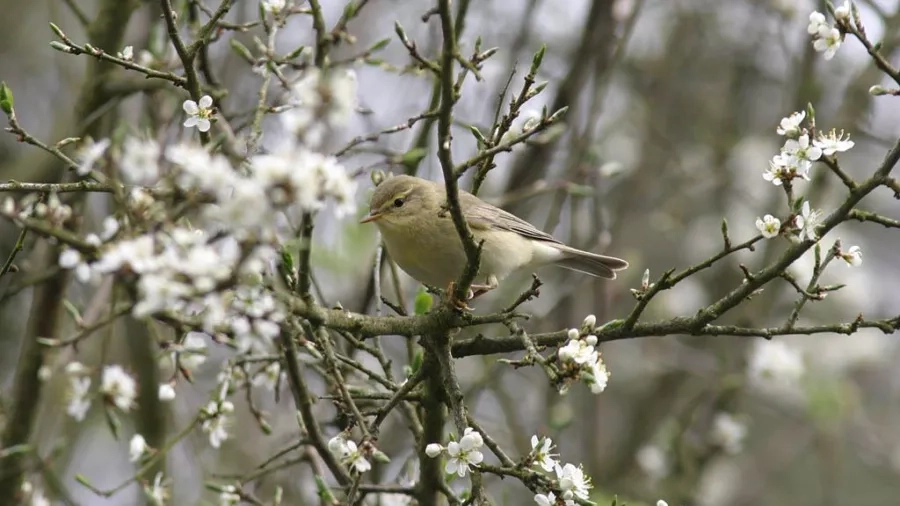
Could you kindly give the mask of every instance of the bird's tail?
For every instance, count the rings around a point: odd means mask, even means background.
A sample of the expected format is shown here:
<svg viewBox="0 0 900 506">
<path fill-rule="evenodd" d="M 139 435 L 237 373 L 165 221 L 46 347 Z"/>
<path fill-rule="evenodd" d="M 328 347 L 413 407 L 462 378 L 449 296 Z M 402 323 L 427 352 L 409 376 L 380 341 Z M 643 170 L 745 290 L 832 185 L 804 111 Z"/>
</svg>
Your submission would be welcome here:
<svg viewBox="0 0 900 506">
<path fill-rule="evenodd" d="M 555 265 L 571 270 L 580 272 L 594 276 L 609 279 L 616 279 L 616 271 L 626 269 L 629 265 L 627 261 L 618 258 L 591 253 L 560 244 L 551 245 L 563 253 L 563 257 L 555 262 Z"/>
</svg>

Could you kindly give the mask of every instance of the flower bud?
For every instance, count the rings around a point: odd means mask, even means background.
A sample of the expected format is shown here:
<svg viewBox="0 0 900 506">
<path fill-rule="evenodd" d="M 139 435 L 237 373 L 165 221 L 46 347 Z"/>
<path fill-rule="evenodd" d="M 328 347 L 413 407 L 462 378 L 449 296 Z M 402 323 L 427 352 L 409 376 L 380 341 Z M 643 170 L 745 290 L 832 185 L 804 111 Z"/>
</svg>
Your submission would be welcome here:
<svg viewBox="0 0 900 506">
<path fill-rule="evenodd" d="M 443 450 L 442 445 L 435 443 L 431 443 L 426 446 L 425 452 L 428 457 L 434 458 L 441 454 Z"/>
<path fill-rule="evenodd" d="M 596 325 L 596 319 L 595 315 L 591 314 L 585 318 L 583 322 L 583 326 L 588 328 L 589 329 L 593 329 Z"/>
</svg>

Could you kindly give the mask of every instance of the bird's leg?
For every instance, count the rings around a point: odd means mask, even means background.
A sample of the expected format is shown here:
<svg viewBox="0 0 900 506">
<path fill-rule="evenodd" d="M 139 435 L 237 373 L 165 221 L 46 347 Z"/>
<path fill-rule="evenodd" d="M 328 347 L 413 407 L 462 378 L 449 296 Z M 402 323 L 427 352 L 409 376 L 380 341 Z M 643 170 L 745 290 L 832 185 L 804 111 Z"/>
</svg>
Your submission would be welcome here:
<svg viewBox="0 0 900 506">
<path fill-rule="evenodd" d="M 487 284 L 474 284 L 470 287 L 474 292 L 468 300 L 471 300 L 484 294 L 498 287 L 499 283 L 495 275 L 490 275 L 487 281 Z"/>
<path fill-rule="evenodd" d="M 460 300 L 455 295 L 456 281 L 451 281 L 448 286 L 446 293 L 450 304 L 457 309 L 461 311 L 472 311 L 472 308 L 467 305 L 467 301 L 471 300 L 474 296 L 473 289 L 469 290 L 465 299 Z"/>
</svg>

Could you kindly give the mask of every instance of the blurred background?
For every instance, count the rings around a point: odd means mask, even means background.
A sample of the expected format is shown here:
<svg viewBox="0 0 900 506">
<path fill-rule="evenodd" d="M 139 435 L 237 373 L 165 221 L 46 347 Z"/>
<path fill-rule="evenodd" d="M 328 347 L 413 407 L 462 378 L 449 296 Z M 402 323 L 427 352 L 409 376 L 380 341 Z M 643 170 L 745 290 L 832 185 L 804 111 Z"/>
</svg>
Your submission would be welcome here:
<svg viewBox="0 0 900 506">
<path fill-rule="evenodd" d="M 513 152 L 499 155 L 480 195 L 578 247 L 627 258 L 633 266 L 614 282 L 602 282 L 550 269 L 537 273 L 545 284 L 538 299 L 523 306 L 535 316 L 525 325 L 530 333 L 577 327 L 588 313 L 603 321 L 627 315 L 645 268 L 655 280 L 665 269 L 689 267 L 720 251 L 723 217 L 736 243 L 756 234 L 755 217 L 788 214 L 783 192 L 761 177 L 784 140 L 774 132 L 780 119 L 813 103 L 818 128 L 846 130 L 857 145 L 841 157 L 843 169 L 859 181 L 872 173 L 900 132 L 900 115 L 892 97 L 871 97 L 868 88 L 885 82 L 860 45 L 848 39 L 831 62 L 813 50 L 806 28 L 809 13 L 825 6 L 810 0 L 596 0 L 455 1 L 466 10 L 461 51 L 469 55 L 477 36 L 499 52 L 484 64 L 481 83 L 469 78 L 455 112 L 454 158 L 460 162 L 477 151 L 470 124 L 488 132 L 501 92 L 515 67 L 509 93 L 517 93 L 534 54 L 543 43 L 548 47 L 538 79 L 550 84 L 525 110 L 569 108 L 565 123 Z M 539 369 L 513 369 L 493 356 L 461 358 L 457 363 L 468 403 L 486 431 L 514 455 L 527 454 L 532 433 L 553 437 L 564 462 L 583 463 L 602 502 L 616 495 L 634 505 L 666 499 L 670 505 L 749 506 L 773 504 L 879 506 L 897 503 L 900 486 L 900 383 L 896 338 L 868 329 L 851 336 L 828 334 L 779 338 L 804 360 L 799 380 L 772 388 L 753 381 L 752 358 L 764 348 L 752 338 L 668 336 L 603 344 L 601 350 L 612 376 L 607 391 L 596 397 L 581 385 L 560 397 Z M 88 59 L 53 51 L 48 21 L 54 21 L 78 44 L 87 40 L 85 30 L 62 0 L 0 1 L 7 22 L 0 32 L 0 77 L 13 89 L 20 123 L 36 137 L 51 141 L 79 133 L 78 101 Z M 425 55 L 435 56 L 440 44 L 439 26 L 420 19 L 433 3 L 415 0 L 372 0 L 349 26 L 357 44 L 337 47 L 334 59 L 350 57 L 383 38 L 393 38 L 377 65 L 356 65 L 362 113 L 328 142 L 335 152 L 352 138 L 402 123 L 428 109 L 433 90 L 427 75 L 397 72 L 410 58 L 393 33 L 398 20 Z M 64 415 L 65 378 L 54 374 L 46 381 L 35 439 L 41 452 L 54 455 L 38 473 L 84 505 L 142 505 L 137 485 L 109 498 L 99 498 L 73 480 L 81 472 L 100 488 L 115 486 L 133 473 L 126 456 L 127 437 L 115 442 L 97 409 L 80 425 Z M 825 272 L 822 284 L 845 283 L 845 288 L 805 307 L 800 323 L 831 323 L 899 315 L 900 234 L 876 225 L 848 223 L 822 239 L 824 249 L 840 237 L 845 247 L 861 245 L 865 261 L 852 270 L 838 261 Z M 297 425 L 289 395 L 259 401 L 271 415 L 272 435 L 262 434 L 238 399 L 236 436 L 214 452 L 199 431 L 171 450 L 167 465 L 176 504 L 205 504 L 216 499 L 202 484 L 246 473 L 295 440 Z M 372 271 L 377 243 L 375 230 L 325 212 L 316 219 L 314 263 L 325 301 L 363 312 L 390 311 L 376 303 Z M 642 318 L 652 320 L 691 315 L 741 283 L 740 262 L 753 271 L 775 258 L 787 243 L 779 239 L 765 242 L 687 280 L 656 298 Z M 441 178 L 434 150 L 434 127 L 423 123 L 356 148 L 342 159 L 347 168 L 360 171 L 360 214 L 372 186 L 366 174 L 373 168 Z M 176 402 L 133 422 L 126 435 L 149 423 L 171 437 L 206 401 L 226 352 L 210 344 L 210 358 L 197 372 L 194 384 L 179 382 Z M 148 114 L 180 126 L 182 92 L 149 84 L 109 98 L 116 128 L 140 130 Z M 134 370 L 154 360 L 127 342 L 141 329 L 126 321 L 77 349 L 57 352 L 52 363 L 55 372 L 74 359 L 94 365 L 113 360 Z M 238 116 L 254 107 L 260 79 L 221 40 L 210 49 L 210 64 L 230 94 L 222 100 L 222 113 Z M 797 299 L 793 287 L 776 279 L 764 292 L 725 315 L 720 322 L 759 327 L 782 325 Z M 0 138 L 0 180 L 53 181 L 60 171 L 47 156 L 7 135 Z M 0 379 L 10 387 L 32 291 L 4 295 L 0 324 Z M 900 5 L 894 0 L 857 1 L 868 36 L 895 62 L 900 30 Z M 157 2 L 145 2 L 126 25 L 125 44 L 164 55 Z M 259 497 L 268 497 L 275 484 L 286 488 L 286 504 L 316 504 L 308 472 L 295 466 L 259 481 Z M 409 437 L 395 419 L 383 431 L 378 446 L 394 460 L 374 472 L 384 482 L 396 481 L 411 450 Z M 844 186 L 823 167 L 814 167 L 811 181 L 795 188 L 826 214 L 844 199 Z M 410 307 L 418 286 L 401 272 L 396 278 L 384 267 L 381 286 L 386 297 Z M 309 19 L 296 15 L 282 33 L 278 46 L 285 54 L 312 39 Z M 521 484 L 487 478 L 498 504 L 531 504 L 531 495 Z M 516 278 L 475 305 L 479 313 L 503 307 L 531 281 Z M 883 188 L 862 202 L 861 208 L 898 218 L 897 200 Z M 408 348 L 402 337 L 382 339 L 400 373 Z M 256 0 L 236 4 L 228 20 L 237 23 L 256 20 Z M 804 257 L 791 268 L 801 284 L 810 278 L 813 259 Z M 0 240 L 4 257 L 16 239 L 16 231 L 5 223 Z M 98 223 L 105 210 L 102 198 L 88 208 L 87 223 Z M 345 2 L 325 1 L 327 22 L 335 23 Z M 223 33 L 252 47 L 251 33 Z M 129 83 L 137 77 L 119 69 L 111 77 Z M 420 162 L 403 156 L 415 148 L 426 149 Z M 84 301 L 85 291 L 74 285 L 68 296 Z M 94 1 L 76 3 L 92 19 Z M 504 335 L 500 327 L 481 330 L 490 335 Z M 334 414 L 323 401 L 323 420 Z"/>
</svg>

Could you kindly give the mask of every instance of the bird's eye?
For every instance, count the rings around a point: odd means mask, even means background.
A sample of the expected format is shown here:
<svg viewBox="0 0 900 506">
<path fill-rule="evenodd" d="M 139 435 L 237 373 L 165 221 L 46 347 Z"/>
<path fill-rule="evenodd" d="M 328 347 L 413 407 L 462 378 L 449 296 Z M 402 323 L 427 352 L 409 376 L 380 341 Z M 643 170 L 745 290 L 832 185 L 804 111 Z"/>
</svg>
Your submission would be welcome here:
<svg viewBox="0 0 900 506">
<path fill-rule="evenodd" d="M 398 208 L 401 207 L 404 203 L 404 201 L 402 199 L 398 198 L 394 200 L 393 205 Z"/>
</svg>

